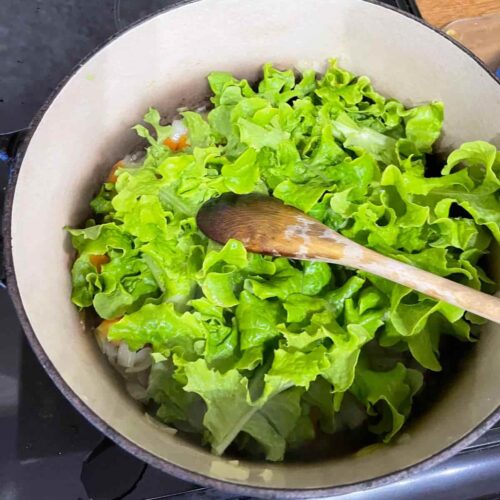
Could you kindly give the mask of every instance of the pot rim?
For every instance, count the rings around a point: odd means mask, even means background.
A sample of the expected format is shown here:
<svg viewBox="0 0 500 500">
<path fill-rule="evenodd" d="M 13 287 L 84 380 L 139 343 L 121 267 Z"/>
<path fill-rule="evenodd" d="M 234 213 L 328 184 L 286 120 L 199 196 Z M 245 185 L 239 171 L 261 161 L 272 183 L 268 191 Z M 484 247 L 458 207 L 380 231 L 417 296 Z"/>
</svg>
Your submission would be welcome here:
<svg viewBox="0 0 500 500">
<path fill-rule="evenodd" d="M 476 440 L 500 419 L 500 406 L 462 438 L 431 456 L 417 463 L 374 479 L 324 488 L 289 489 L 242 485 L 234 482 L 216 479 L 191 471 L 160 458 L 134 443 L 110 426 L 86 404 L 75 391 L 69 387 L 42 347 L 31 325 L 22 301 L 16 279 L 13 260 L 12 241 L 12 211 L 18 175 L 31 140 L 46 112 L 65 85 L 83 65 L 87 63 L 93 56 L 120 36 L 157 16 L 192 3 L 197 3 L 204 0 L 176 0 L 171 4 L 119 30 L 82 59 L 57 86 L 36 114 L 28 128 L 28 132 L 19 147 L 8 183 L 3 211 L 2 232 L 4 247 L 4 261 L 8 291 L 12 300 L 24 332 L 33 350 L 44 368 L 59 390 L 86 419 L 101 432 L 127 451 L 146 463 L 186 481 L 214 488 L 220 491 L 271 498 L 299 498 L 338 495 L 378 487 L 407 478 L 409 476 L 429 468 L 451 457 Z M 500 84 L 500 80 L 478 57 L 447 34 L 418 17 L 376 0 L 361 0 L 395 12 L 425 26 L 453 44 L 474 60 L 481 70 L 485 71 L 496 83 Z"/>
</svg>

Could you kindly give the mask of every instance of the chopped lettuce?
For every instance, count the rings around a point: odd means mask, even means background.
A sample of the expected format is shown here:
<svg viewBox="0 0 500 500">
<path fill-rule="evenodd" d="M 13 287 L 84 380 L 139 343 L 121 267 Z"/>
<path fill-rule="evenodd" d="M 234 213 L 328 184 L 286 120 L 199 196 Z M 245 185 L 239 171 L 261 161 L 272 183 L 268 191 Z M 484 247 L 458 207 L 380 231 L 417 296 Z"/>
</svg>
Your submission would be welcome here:
<svg viewBox="0 0 500 500">
<path fill-rule="evenodd" d="M 424 371 L 440 372 L 440 340 L 447 335 L 463 341 L 475 340 L 480 319 L 461 310 L 375 276 L 319 262 L 302 262 L 249 254 L 240 241 L 230 240 L 224 247 L 209 241 L 197 228 L 194 217 L 203 203 L 224 193 L 266 193 L 300 209 L 353 240 L 395 258 L 478 289 L 494 291 L 494 284 L 480 264 L 494 240 L 500 241 L 500 151 L 483 141 L 464 143 L 435 171 L 428 156 L 440 135 L 444 117 L 443 103 L 435 102 L 409 108 L 376 92 L 367 77 L 358 77 L 331 62 L 327 72 L 320 78 L 311 70 L 300 75 L 265 65 L 261 81 L 256 86 L 222 71 L 208 75 L 213 107 L 208 113 L 182 112 L 182 120 L 187 132 L 186 148 L 172 148 L 173 127 L 162 125 L 158 111 L 151 108 L 135 131 L 148 143 L 142 164 L 122 166 L 115 182 L 105 183 L 91 204 L 93 216 L 82 229 L 69 229 L 77 256 L 72 269 L 72 301 L 80 308 L 92 308 L 100 318 L 109 320 L 108 341 L 125 342 L 132 351 L 150 346 L 153 360 L 147 393 L 156 418 L 185 432 L 195 433 L 219 455 L 231 447 L 275 461 L 282 460 L 288 452 L 321 435 L 362 427 L 387 443 L 399 432 L 411 412 L 415 396 L 422 388 Z"/>
</svg>

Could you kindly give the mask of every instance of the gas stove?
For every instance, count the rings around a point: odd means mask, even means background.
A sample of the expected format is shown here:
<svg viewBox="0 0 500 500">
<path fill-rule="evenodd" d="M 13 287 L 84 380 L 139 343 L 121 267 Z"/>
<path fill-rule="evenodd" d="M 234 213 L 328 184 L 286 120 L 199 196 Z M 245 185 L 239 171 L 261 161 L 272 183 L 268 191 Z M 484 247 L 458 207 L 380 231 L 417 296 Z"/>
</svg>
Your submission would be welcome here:
<svg viewBox="0 0 500 500">
<path fill-rule="evenodd" d="M 101 500 L 122 499 L 126 500 L 180 498 L 237 498 L 169 476 L 147 465 L 117 446 L 89 424 L 59 393 L 28 346 L 5 289 L 0 289 L 0 330 L 1 334 L 0 363 L 0 498 L 8 500 L 83 499 Z M 10 166 L 21 140 L 34 114 L 61 80 L 86 55 L 114 34 L 138 20 L 175 2 L 166 0 L 36 0 L 2 0 L 3 14 L 0 24 L 0 54 L 2 62 L 2 76 L 0 90 L 0 200 L 2 204 Z M 481 439 L 452 459 L 430 470 L 397 483 L 340 497 L 347 500 L 408 499 L 424 498 L 447 499 L 500 498 L 500 425 L 488 432 Z M 387 0 L 386 3 L 417 15 L 418 11 L 413 0 Z"/>
</svg>

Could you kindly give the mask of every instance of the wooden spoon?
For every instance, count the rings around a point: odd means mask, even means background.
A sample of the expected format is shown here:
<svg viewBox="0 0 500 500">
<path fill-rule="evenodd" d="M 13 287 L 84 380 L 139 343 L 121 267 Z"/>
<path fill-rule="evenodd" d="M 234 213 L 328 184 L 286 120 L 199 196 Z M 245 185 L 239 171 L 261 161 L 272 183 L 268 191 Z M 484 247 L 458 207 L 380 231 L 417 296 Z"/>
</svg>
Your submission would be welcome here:
<svg viewBox="0 0 500 500">
<path fill-rule="evenodd" d="M 500 324 L 500 299 L 380 254 L 348 239 L 295 208 L 286 205 L 274 198 L 255 194 L 238 196 L 231 194 L 225 194 L 206 203 L 197 214 L 197 223 L 200 230 L 210 238 L 222 244 L 232 238 L 241 241 L 247 250 L 251 252 L 302 260 L 318 260 L 363 270 L 416 290 L 433 298 L 454 305 Z"/>
</svg>

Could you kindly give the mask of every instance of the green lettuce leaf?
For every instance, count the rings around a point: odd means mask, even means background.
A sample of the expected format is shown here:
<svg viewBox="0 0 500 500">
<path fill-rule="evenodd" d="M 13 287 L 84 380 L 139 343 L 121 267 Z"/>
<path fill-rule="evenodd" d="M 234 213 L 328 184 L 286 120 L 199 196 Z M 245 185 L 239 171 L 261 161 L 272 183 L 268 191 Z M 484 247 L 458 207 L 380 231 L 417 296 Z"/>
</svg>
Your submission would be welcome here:
<svg viewBox="0 0 500 500">
<path fill-rule="evenodd" d="M 71 270 L 73 303 L 80 309 L 91 308 L 105 322 L 99 330 L 109 341 L 126 343 L 133 351 L 149 346 L 153 362 L 148 382 L 148 409 L 163 423 L 197 435 L 219 455 L 231 445 L 250 455 L 277 461 L 316 438 L 351 430 L 388 442 L 403 428 L 426 371 L 438 373 L 445 355 L 446 335 L 465 343 L 477 340 L 482 320 L 459 309 L 370 274 L 335 265 L 250 254 L 241 242 L 232 239 L 222 246 L 207 239 L 197 228 L 196 216 L 202 204 L 227 192 L 242 194 L 257 192 L 275 197 L 303 211 L 352 240 L 391 257 L 483 291 L 495 292 L 495 284 L 482 267 L 494 241 L 500 241 L 500 152 L 492 145 L 482 141 L 466 142 L 443 161 L 433 155 L 444 122 L 444 104 L 435 101 L 410 108 L 377 92 L 367 76 L 356 76 L 331 60 L 324 75 L 317 77 L 314 71 L 297 72 L 265 64 L 260 81 L 251 82 L 220 71 L 208 75 L 213 107 L 207 112 L 181 111 L 179 119 L 187 131 L 187 147 L 176 152 L 165 145 L 178 128 L 164 123 L 158 110 L 150 109 L 136 130 L 146 145 L 145 153 L 123 163 L 115 182 L 105 182 L 89 205 L 93 213 L 81 229 L 67 229 L 76 254 Z"/>
<path fill-rule="evenodd" d="M 240 345 L 243 350 L 253 347 L 259 346 L 279 335 L 277 325 L 280 321 L 281 314 L 280 305 L 277 303 L 261 299 L 244 290 L 240 295 L 238 305 L 235 311 L 235 316 L 238 326 L 240 334 Z"/>
<path fill-rule="evenodd" d="M 265 451 L 266 458 L 271 461 L 279 461 L 283 460 L 289 436 L 294 429 L 301 415 L 301 408 L 300 401 L 302 391 L 298 388 L 292 388 L 278 394 L 260 408 L 242 427 L 242 431 L 253 437 L 262 447 Z"/>
<path fill-rule="evenodd" d="M 204 401 L 207 407 L 203 420 L 203 424 L 209 433 L 208 439 L 214 452 L 219 455 L 227 448 L 258 408 L 247 401 L 248 387 L 248 380 L 236 370 L 230 370 L 223 374 L 217 371 L 209 369 L 203 358 L 187 364 L 183 367 L 188 381 L 183 390 L 198 394 Z"/>
<path fill-rule="evenodd" d="M 389 441 L 401 428 L 411 409 L 413 397 L 421 388 L 423 381 L 421 373 L 415 370 L 406 368 L 403 364 L 399 363 L 392 369 L 388 371 L 375 371 L 366 367 L 364 363 L 358 363 L 356 378 L 350 390 L 359 401 L 366 405 L 368 414 L 377 418 L 377 422 L 370 427 L 373 432 L 382 435 L 385 442 Z"/>
<path fill-rule="evenodd" d="M 108 336 L 110 340 L 125 341 L 131 349 L 137 350 L 150 343 L 154 350 L 159 352 L 168 351 L 176 352 L 188 359 L 196 355 L 195 341 L 205 339 L 207 335 L 206 325 L 198 319 L 195 314 L 187 312 L 180 314 L 176 312 L 172 303 L 156 304 L 146 304 L 139 311 L 129 314 L 111 326 Z"/>
</svg>

